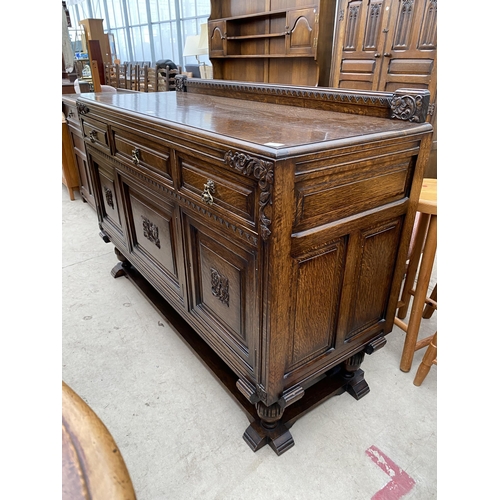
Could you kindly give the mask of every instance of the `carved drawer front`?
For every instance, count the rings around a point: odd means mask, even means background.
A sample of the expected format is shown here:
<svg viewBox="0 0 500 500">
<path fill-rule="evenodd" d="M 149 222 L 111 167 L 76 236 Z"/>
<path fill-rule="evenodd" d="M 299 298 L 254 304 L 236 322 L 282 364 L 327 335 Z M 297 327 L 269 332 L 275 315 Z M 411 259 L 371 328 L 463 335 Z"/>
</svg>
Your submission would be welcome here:
<svg viewBox="0 0 500 500">
<path fill-rule="evenodd" d="M 171 155 L 170 149 L 167 145 L 154 142 L 147 138 L 130 133 L 127 131 L 113 128 L 112 131 L 115 148 L 115 154 L 123 161 L 132 162 L 134 165 L 144 167 L 163 176 L 172 181 Z"/>
<path fill-rule="evenodd" d="M 256 182 L 254 178 L 245 176 L 230 172 L 196 158 L 179 154 L 178 158 L 181 172 L 180 191 L 187 194 L 199 205 L 209 210 L 214 209 L 222 209 L 240 218 L 253 223 L 255 222 L 256 202 L 255 196 Z"/>
<path fill-rule="evenodd" d="M 325 169 L 326 173 L 322 175 L 310 175 L 296 183 L 296 198 L 297 202 L 296 213 L 295 229 L 300 230 L 319 225 L 323 223 L 348 217 L 404 198 L 408 194 L 409 184 L 414 165 L 414 157 L 410 155 L 406 157 L 399 155 L 393 157 L 389 156 L 375 161 L 367 160 L 353 165 L 347 164 Z"/>
<path fill-rule="evenodd" d="M 110 151 L 110 147 L 109 136 L 106 124 L 96 120 L 84 116 L 82 123 L 83 135 L 86 141 L 88 141 L 93 145 L 97 147 L 103 151 L 109 153 Z"/>
<path fill-rule="evenodd" d="M 180 242 L 178 238 L 180 234 L 177 227 L 178 221 L 175 210 L 175 206 L 143 189 L 126 176 L 122 176 L 125 209 L 128 215 L 129 227 L 129 242 L 132 256 L 142 264 L 141 271 L 148 276 L 159 287 L 177 300 L 183 303 L 183 288 L 181 284 L 179 257 L 181 250 Z"/>
<path fill-rule="evenodd" d="M 125 240 L 122 226 L 123 222 L 120 205 L 121 199 L 119 199 L 118 187 L 115 176 L 115 170 L 105 162 L 98 160 L 91 156 L 90 161 L 93 166 L 98 185 L 96 186 L 96 190 L 100 199 L 100 209 L 103 227 L 110 236 L 117 238 L 123 243 Z"/>
<path fill-rule="evenodd" d="M 63 102 L 63 112 L 65 116 L 68 123 L 72 124 L 78 128 L 80 128 L 80 125 L 77 111 L 76 104 L 74 105 L 70 104 L 66 102 Z"/>
<path fill-rule="evenodd" d="M 185 214 L 183 219 L 186 235 L 190 275 L 190 313 L 199 322 L 207 340 L 225 359 L 236 372 L 252 374 L 255 362 L 254 351 L 258 334 L 258 323 L 256 317 L 256 305 L 258 301 L 256 281 L 256 254 L 237 245 L 227 237 L 204 226 L 203 223 Z"/>
</svg>

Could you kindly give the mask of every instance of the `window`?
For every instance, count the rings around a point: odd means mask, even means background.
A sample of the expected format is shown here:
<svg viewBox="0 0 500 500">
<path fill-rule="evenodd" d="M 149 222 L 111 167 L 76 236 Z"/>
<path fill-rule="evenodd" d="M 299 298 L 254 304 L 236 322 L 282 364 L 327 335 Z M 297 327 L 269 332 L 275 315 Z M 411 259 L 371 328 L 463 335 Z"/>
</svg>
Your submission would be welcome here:
<svg viewBox="0 0 500 500">
<path fill-rule="evenodd" d="M 148 61 L 154 64 L 157 60 L 170 59 L 180 66 L 197 63 L 194 57 L 183 58 L 183 54 L 185 36 L 200 34 L 200 24 L 207 22 L 210 12 L 210 0 L 66 0 L 71 19 L 70 35 L 75 53 L 82 51 L 80 20 L 91 18 L 103 19 L 104 32 L 113 34 L 117 57 L 121 62 L 134 61 Z M 201 61 L 208 62 L 208 56 L 200 56 Z"/>
</svg>

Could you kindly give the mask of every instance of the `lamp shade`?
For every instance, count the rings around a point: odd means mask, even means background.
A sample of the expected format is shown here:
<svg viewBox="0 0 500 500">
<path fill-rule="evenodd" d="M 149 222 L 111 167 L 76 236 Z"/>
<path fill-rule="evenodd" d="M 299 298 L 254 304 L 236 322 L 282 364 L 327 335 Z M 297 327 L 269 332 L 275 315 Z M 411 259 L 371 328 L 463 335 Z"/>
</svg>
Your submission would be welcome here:
<svg viewBox="0 0 500 500">
<path fill-rule="evenodd" d="M 209 46 L 208 35 L 208 30 L 207 23 L 204 23 L 200 25 L 200 33 L 199 38 L 200 36 L 199 44 L 199 49 L 203 49 L 207 52 L 203 52 L 207 55 Z"/>
<path fill-rule="evenodd" d="M 184 57 L 191 56 L 196 56 L 206 54 L 208 53 L 208 48 L 200 48 L 200 35 L 192 35 L 186 37 L 186 39 L 183 54 Z"/>
</svg>

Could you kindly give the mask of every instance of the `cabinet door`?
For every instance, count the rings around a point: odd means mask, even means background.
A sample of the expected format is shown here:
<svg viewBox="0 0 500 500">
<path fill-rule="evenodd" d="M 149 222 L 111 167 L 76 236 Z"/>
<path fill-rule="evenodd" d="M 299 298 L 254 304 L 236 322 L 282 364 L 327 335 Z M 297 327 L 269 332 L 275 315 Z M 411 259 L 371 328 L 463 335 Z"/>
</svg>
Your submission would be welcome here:
<svg viewBox="0 0 500 500">
<path fill-rule="evenodd" d="M 121 172 L 119 176 L 120 184 L 122 189 L 124 210 L 127 215 L 128 226 L 127 231 L 129 250 L 133 264 L 165 295 L 179 303 L 184 304 L 184 277 L 181 258 L 182 249 L 178 214 L 175 205 L 170 198 L 152 191 L 144 187 L 132 177 Z"/>
<path fill-rule="evenodd" d="M 286 49 L 287 55 L 308 56 L 316 56 L 317 49 L 318 23 L 317 8 L 309 8 L 307 9 L 298 9 L 287 12 L 287 26 Z"/>
<path fill-rule="evenodd" d="M 114 243 L 119 242 L 123 245 L 125 244 L 125 237 L 123 227 L 124 220 L 122 210 L 121 199 L 116 178 L 115 167 L 90 151 L 89 159 L 96 185 L 95 188 L 96 200 L 98 207 L 98 217 L 104 231 L 110 236 Z"/>
<path fill-rule="evenodd" d="M 227 44 L 226 35 L 226 20 L 220 21 L 208 21 L 209 41 L 209 45 L 210 57 L 222 57 L 226 55 L 226 42 Z"/>
<path fill-rule="evenodd" d="M 393 0 L 391 8 L 391 15 L 387 41 L 383 56 L 379 85 L 377 90 L 386 91 L 393 91 L 401 87 L 421 88 L 428 89 L 431 93 L 431 103 L 435 100 L 437 72 L 435 68 L 437 53 L 437 0 Z"/>
<path fill-rule="evenodd" d="M 199 330 L 207 342 L 218 352 L 237 374 L 253 376 L 259 327 L 256 317 L 256 305 L 258 301 L 256 270 L 256 250 L 251 247 L 245 248 L 236 243 L 234 237 L 221 231 L 221 227 L 206 226 L 207 222 L 191 214 L 185 213 L 183 219 L 187 247 L 186 251 L 188 262 L 190 290 L 190 314 L 200 326 Z"/>
<path fill-rule="evenodd" d="M 363 90 L 373 90 L 378 88 L 379 77 L 383 54 L 391 1 L 387 0 L 341 0 L 338 11 L 336 49 L 332 82 L 333 87 L 358 89 Z"/>
</svg>

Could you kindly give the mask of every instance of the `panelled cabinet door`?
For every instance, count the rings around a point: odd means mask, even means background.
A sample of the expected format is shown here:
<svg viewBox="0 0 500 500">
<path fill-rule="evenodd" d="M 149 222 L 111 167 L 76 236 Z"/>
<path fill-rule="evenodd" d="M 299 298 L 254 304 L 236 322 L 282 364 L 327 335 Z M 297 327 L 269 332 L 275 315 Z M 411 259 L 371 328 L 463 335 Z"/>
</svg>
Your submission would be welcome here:
<svg viewBox="0 0 500 500">
<path fill-rule="evenodd" d="M 209 344 L 222 354 L 225 360 L 237 374 L 254 376 L 256 344 L 258 337 L 257 305 L 258 301 L 257 284 L 257 263 L 256 250 L 237 243 L 233 234 L 211 229 L 193 214 L 185 212 L 182 216 L 186 243 L 185 256 L 188 260 L 190 299 L 190 314 L 199 324 L 202 335 Z"/>
<path fill-rule="evenodd" d="M 218 57 L 225 56 L 227 52 L 226 46 L 227 42 L 226 35 L 226 23 L 225 19 L 220 21 L 208 21 L 210 56 L 213 57 L 213 56 Z"/>
<path fill-rule="evenodd" d="M 307 8 L 303 9 L 292 10 L 287 13 L 287 25 L 286 48 L 287 54 L 305 56 L 316 56 L 317 48 L 318 26 L 318 8 Z"/>
<path fill-rule="evenodd" d="M 380 81 L 377 90 L 386 91 L 394 91 L 399 88 L 406 87 L 428 89 L 431 93 L 431 102 L 435 101 L 436 79 L 437 72 L 435 68 L 437 53 L 437 0 L 393 0 L 391 8 L 391 15 L 387 41 L 384 53 L 380 76 Z"/>
<path fill-rule="evenodd" d="M 384 48 L 389 17 L 391 0 L 341 0 L 337 13 L 337 40 L 332 83 L 333 87 L 367 90 L 377 89 Z"/>
</svg>

